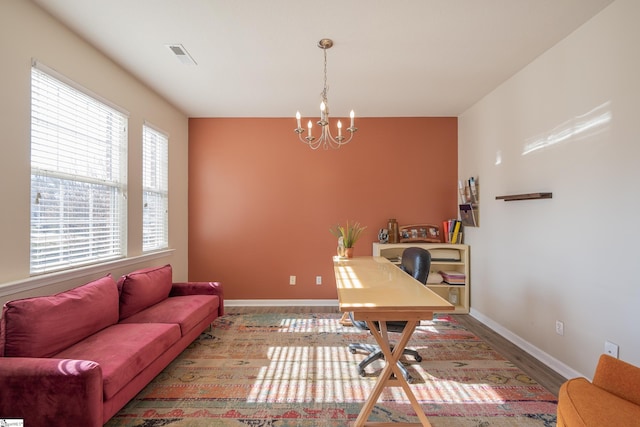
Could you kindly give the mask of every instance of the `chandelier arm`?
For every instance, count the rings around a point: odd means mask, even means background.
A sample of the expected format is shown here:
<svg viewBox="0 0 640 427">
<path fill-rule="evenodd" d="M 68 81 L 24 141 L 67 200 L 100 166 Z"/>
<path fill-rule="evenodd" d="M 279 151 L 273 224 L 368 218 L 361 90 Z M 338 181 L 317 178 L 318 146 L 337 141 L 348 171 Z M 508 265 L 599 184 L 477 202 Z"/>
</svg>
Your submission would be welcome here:
<svg viewBox="0 0 640 427">
<path fill-rule="evenodd" d="M 358 129 L 355 127 L 350 127 L 346 129 L 350 134 L 348 138 L 344 136 L 340 135 L 334 137 L 331 133 L 328 117 L 324 125 L 319 121 L 318 123 L 321 127 L 321 134 L 319 138 L 311 137 L 308 136 L 304 137 L 301 135 L 305 132 L 305 128 L 297 128 L 293 131 L 298 134 L 299 140 L 314 150 L 318 149 L 321 145 L 325 149 L 332 148 L 337 149 L 344 145 L 348 144 L 352 139 L 354 134 Z"/>
<path fill-rule="evenodd" d="M 350 136 L 347 138 L 343 136 L 338 136 L 334 137 L 331 133 L 329 126 L 327 125 L 323 130 L 321 139 L 325 141 L 323 145 L 328 148 L 329 147 L 334 149 L 338 149 L 343 145 L 345 145 L 350 142 L 353 137 L 353 133 L 358 130 L 355 128 L 349 128 L 346 130 L 350 132 Z"/>
<path fill-rule="evenodd" d="M 302 128 L 297 128 L 295 131 L 298 135 L 300 142 L 304 143 L 304 144 L 309 146 L 312 150 L 315 150 L 319 148 L 322 142 L 322 139 L 317 139 L 314 137 L 308 137 L 310 136 L 304 137 L 301 135 L 306 131 Z"/>
</svg>

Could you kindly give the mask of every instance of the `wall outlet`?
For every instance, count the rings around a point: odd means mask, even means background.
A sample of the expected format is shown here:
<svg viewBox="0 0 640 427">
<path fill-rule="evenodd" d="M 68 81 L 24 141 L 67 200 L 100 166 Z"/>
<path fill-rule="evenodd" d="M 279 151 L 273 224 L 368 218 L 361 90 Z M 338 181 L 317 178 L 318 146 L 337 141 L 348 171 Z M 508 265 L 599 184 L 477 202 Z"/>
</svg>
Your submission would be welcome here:
<svg viewBox="0 0 640 427">
<path fill-rule="evenodd" d="M 289 284 L 291 285 L 295 285 L 296 283 L 296 277 L 295 275 L 291 275 L 289 280 Z"/>
<path fill-rule="evenodd" d="M 561 321 L 557 320 L 556 323 L 555 329 L 557 334 L 563 336 L 564 334 L 564 323 Z"/>
<path fill-rule="evenodd" d="M 613 357 L 618 358 L 619 350 L 618 345 L 614 343 L 607 341 L 605 341 L 604 350 L 605 354 L 609 355 Z"/>
<path fill-rule="evenodd" d="M 322 276 L 316 276 L 316 285 L 321 285 L 322 283 Z"/>
</svg>

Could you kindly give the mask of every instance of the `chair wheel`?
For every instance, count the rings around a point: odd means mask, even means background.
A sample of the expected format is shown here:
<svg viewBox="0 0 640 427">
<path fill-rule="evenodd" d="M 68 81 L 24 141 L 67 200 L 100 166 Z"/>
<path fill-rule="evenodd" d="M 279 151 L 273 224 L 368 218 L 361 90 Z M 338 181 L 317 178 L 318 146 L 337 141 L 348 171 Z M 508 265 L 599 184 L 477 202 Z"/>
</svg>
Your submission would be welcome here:
<svg viewBox="0 0 640 427">
<path fill-rule="evenodd" d="M 421 362 L 422 361 L 422 357 L 418 355 L 418 356 L 415 357 L 415 361 L 417 362 Z"/>
<path fill-rule="evenodd" d="M 354 348 L 349 348 L 349 350 L 352 354 L 356 354 L 357 350 Z"/>
<path fill-rule="evenodd" d="M 409 384 L 413 384 L 414 382 L 414 381 L 413 377 L 409 376 L 406 379 L 407 383 Z"/>
<path fill-rule="evenodd" d="M 358 367 L 358 371 L 360 376 L 364 377 L 366 376 L 366 372 L 365 372 L 364 368 Z"/>
</svg>

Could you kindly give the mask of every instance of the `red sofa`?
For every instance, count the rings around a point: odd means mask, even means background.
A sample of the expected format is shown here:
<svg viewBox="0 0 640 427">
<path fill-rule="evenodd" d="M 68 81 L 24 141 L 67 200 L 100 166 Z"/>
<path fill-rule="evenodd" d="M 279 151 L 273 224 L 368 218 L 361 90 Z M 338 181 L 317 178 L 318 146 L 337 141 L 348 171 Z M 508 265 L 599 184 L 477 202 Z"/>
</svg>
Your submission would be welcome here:
<svg viewBox="0 0 640 427">
<path fill-rule="evenodd" d="M 102 426 L 139 392 L 218 317 L 224 313 L 222 286 L 216 282 L 173 283 L 171 265 L 136 271 L 123 277 L 116 283 L 110 275 L 65 292 L 51 296 L 15 300 L 4 304 L 0 324 L 0 418 L 22 418 L 26 427 L 61 425 L 92 427 Z"/>
</svg>

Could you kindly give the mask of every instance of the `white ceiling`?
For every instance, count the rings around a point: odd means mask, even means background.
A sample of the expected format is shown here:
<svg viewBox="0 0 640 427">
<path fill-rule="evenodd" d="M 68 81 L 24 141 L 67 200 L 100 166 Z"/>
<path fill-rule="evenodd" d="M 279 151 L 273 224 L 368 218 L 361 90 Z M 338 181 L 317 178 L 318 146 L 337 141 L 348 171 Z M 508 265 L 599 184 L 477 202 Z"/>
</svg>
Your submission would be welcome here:
<svg viewBox="0 0 640 427">
<path fill-rule="evenodd" d="M 304 116 L 317 116 L 322 88 L 323 53 L 316 43 L 322 38 L 332 38 L 335 44 L 328 52 L 329 99 L 333 116 L 346 116 L 351 108 L 361 117 L 458 116 L 492 90 L 603 9 L 613 0 L 329 0 L 322 1 L 288 0 L 32 0 L 158 92 L 190 117 L 291 117 L 299 109 Z M 196 66 L 183 65 L 165 45 L 181 43 L 196 61 Z"/>
</svg>

